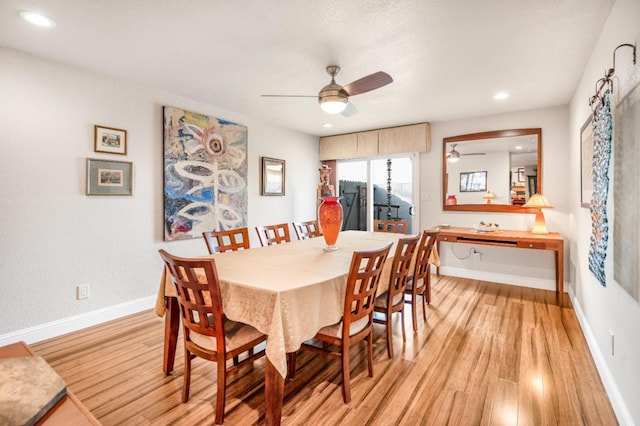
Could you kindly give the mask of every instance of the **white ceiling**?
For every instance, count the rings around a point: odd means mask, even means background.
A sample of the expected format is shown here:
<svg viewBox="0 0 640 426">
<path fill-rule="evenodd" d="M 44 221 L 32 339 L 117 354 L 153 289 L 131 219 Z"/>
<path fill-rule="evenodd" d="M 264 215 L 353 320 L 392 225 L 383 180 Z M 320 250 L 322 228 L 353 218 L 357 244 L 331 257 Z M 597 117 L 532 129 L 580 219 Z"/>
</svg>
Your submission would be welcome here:
<svg viewBox="0 0 640 426">
<path fill-rule="evenodd" d="M 431 122 L 568 104 L 614 0 L 230 0 L 1 0 L 0 5 L 0 45 L 115 77 L 126 79 L 313 135 L 327 135 L 427 121 Z M 350 98 L 360 112 L 349 118 L 322 113 L 314 98 L 262 98 L 261 94 L 316 94 L 330 79 L 324 68 L 333 63 L 343 68 L 336 81 L 343 85 L 379 70 L 389 73 L 395 82 L 380 89 Z M 56 29 L 39 29 L 18 18 L 19 10 L 41 11 L 57 21 Z M 507 91 L 512 95 L 502 102 L 491 99 L 497 91 Z M 331 129 L 320 127 L 325 121 L 335 124 Z"/>
</svg>

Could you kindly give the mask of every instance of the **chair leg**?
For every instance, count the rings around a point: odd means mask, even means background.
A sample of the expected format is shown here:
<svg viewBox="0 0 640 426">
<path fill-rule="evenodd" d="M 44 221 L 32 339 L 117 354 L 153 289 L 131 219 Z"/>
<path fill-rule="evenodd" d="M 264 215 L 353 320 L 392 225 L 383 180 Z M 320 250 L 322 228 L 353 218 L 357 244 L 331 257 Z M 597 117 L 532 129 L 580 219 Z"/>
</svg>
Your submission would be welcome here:
<svg viewBox="0 0 640 426">
<path fill-rule="evenodd" d="M 349 403 L 351 400 L 350 382 L 349 349 L 349 345 L 343 345 L 342 350 L 341 356 L 342 366 L 342 378 L 343 382 L 342 385 L 343 395 L 343 399 L 345 403 Z"/>
<path fill-rule="evenodd" d="M 189 400 L 190 384 L 191 372 L 191 355 L 189 351 L 185 347 L 184 352 L 184 375 L 182 399 L 182 402 L 185 403 Z"/>
<path fill-rule="evenodd" d="M 296 365 L 296 352 L 291 352 L 287 354 L 288 359 L 287 368 L 287 379 L 291 380 L 292 379 L 294 378 Z"/>
<path fill-rule="evenodd" d="M 372 328 L 367 338 L 367 349 L 368 367 L 368 371 L 369 377 L 373 377 L 373 330 Z"/>
<path fill-rule="evenodd" d="M 427 296 L 427 289 L 425 288 L 422 294 L 422 301 L 423 313 L 423 317 L 426 324 L 426 310 L 427 300 L 426 302 Z"/>
<path fill-rule="evenodd" d="M 224 420 L 225 403 L 226 391 L 226 381 L 227 377 L 226 372 L 226 364 L 223 359 L 218 359 L 217 364 L 217 394 L 216 405 L 215 424 L 222 424 Z"/>
<path fill-rule="evenodd" d="M 392 318 L 391 314 L 387 311 L 386 318 L 386 323 L 387 345 L 387 349 L 389 358 L 392 359 L 393 357 L 393 353 L 392 332 L 392 324 L 391 320 Z"/>
<path fill-rule="evenodd" d="M 417 296 L 418 295 L 414 294 L 412 296 L 411 303 L 412 311 L 413 331 L 417 333 L 417 314 L 416 310 L 417 306 L 416 300 Z"/>
<path fill-rule="evenodd" d="M 406 342 L 405 323 L 405 321 L 404 306 L 400 312 L 401 316 L 401 324 L 402 332 L 403 342 Z"/>
<path fill-rule="evenodd" d="M 426 298 L 426 303 L 429 304 L 431 303 L 431 274 L 430 270 L 431 266 L 430 264 L 428 267 L 426 279 L 426 286 L 425 290 Z"/>
</svg>

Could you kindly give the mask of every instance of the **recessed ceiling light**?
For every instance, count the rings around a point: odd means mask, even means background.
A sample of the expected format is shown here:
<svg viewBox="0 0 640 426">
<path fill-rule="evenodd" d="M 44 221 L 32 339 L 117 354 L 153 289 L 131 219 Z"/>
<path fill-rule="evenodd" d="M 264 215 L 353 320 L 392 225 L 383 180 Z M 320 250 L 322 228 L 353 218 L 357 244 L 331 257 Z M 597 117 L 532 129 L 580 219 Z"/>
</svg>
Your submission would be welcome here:
<svg viewBox="0 0 640 426">
<path fill-rule="evenodd" d="M 57 25 L 54 20 L 46 16 L 36 12 L 30 11 L 24 11 L 19 12 L 20 17 L 28 22 L 41 27 L 49 28 L 53 28 Z"/>
<path fill-rule="evenodd" d="M 493 97 L 493 99 L 498 100 L 503 100 L 509 97 L 509 94 L 505 92 L 497 92 Z"/>
<path fill-rule="evenodd" d="M 322 127 L 326 128 L 330 128 L 334 126 L 333 125 L 332 123 L 324 123 L 323 122 Z"/>
<path fill-rule="evenodd" d="M 514 149 L 517 150 L 522 150 L 523 147 L 519 145 L 517 146 L 515 146 Z"/>
</svg>

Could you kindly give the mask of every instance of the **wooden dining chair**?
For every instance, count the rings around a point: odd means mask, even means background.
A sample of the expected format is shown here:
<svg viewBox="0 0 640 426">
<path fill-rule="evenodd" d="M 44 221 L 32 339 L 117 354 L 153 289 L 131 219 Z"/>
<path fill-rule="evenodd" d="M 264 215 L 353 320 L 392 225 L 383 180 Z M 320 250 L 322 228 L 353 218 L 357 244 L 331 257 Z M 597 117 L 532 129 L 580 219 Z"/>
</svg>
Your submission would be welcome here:
<svg viewBox="0 0 640 426">
<path fill-rule="evenodd" d="M 350 381 L 349 350 L 351 346 L 365 339 L 367 340 L 367 356 L 369 377 L 373 377 L 373 321 L 372 317 L 375 298 L 381 272 L 393 242 L 391 242 L 378 249 L 365 251 L 357 251 L 353 253 L 347 280 L 343 314 L 342 320 L 335 324 L 321 328 L 313 338 L 323 343 L 321 348 L 305 341 L 302 345 L 303 349 L 321 353 L 334 358 L 341 359 L 342 365 L 342 390 L 344 402 L 348 404 L 351 400 Z M 288 378 L 294 379 L 296 356 L 293 352 L 288 354 Z M 338 347 L 338 351 L 333 351 L 331 345 Z"/>
<path fill-rule="evenodd" d="M 376 219 L 374 222 L 374 232 L 386 232 L 401 233 L 406 234 L 408 231 L 408 221 L 402 220 L 385 220 Z"/>
<path fill-rule="evenodd" d="M 387 350 L 389 358 L 393 358 L 392 324 L 392 314 L 400 312 L 401 316 L 402 338 L 406 342 L 404 307 L 405 303 L 404 299 L 405 289 L 410 267 L 415 251 L 420 239 L 420 234 L 413 237 L 399 239 L 396 248 L 391 267 L 388 290 L 377 297 L 374 304 L 374 312 L 373 321 L 376 323 L 385 324 L 386 328 L 387 346 Z"/>
<path fill-rule="evenodd" d="M 250 248 L 250 242 L 248 232 L 248 228 L 245 227 L 237 229 L 218 231 L 211 231 L 203 232 L 203 237 L 204 239 L 210 254 L 220 253 L 227 251 L 236 251 Z"/>
<path fill-rule="evenodd" d="M 279 244 L 287 242 L 290 242 L 290 236 L 289 227 L 288 223 L 281 223 L 281 224 L 262 226 L 256 226 L 255 229 L 258 235 L 260 242 L 263 247 L 265 246 Z"/>
<path fill-rule="evenodd" d="M 299 240 L 301 240 L 320 236 L 321 232 L 319 228 L 318 223 L 315 219 L 311 221 L 301 222 L 293 222 L 293 226 L 297 236 Z"/>
<path fill-rule="evenodd" d="M 253 362 L 265 354 L 265 350 L 255 351 L 256 346 L 266 341 L 266 336 L 250 325 L 229 320 L 224 315 L 217 270 L 213 259 L 193 259 L 176 257 L 160 249 L 160 254 L 170 272 L 171 278 L 176 290 L 183 328 L 184 352 L 184 376 L 182 401 L 186 403 L 189 399 L 191 372 L 191 361 L 195 356 L 217 363 L 217 395 L 215 423 L 222 424 L 224 418 L 227 375 L 238 370 L 242 366 Z M 227 366 L 227 361 L 246 352 L 248 356 L 238 363 Z"/>
<path fill-rule="evenodd" d="M 405 303 L 410 303 L 412 307 L 412 319 L 414 332 L 417 332 L 417 313 L 416 309 L 418 296 L 422 296 L 423 316 L 426 323 L 426 304 L 431 303 L 431 286 L 430 259 L 434 244 L 440 231 L 431 231 L 425 230 L 418 245 L 413 273 L 407 279 L 405 294 L 409 299 L 405 299 Z"/>
</svg>

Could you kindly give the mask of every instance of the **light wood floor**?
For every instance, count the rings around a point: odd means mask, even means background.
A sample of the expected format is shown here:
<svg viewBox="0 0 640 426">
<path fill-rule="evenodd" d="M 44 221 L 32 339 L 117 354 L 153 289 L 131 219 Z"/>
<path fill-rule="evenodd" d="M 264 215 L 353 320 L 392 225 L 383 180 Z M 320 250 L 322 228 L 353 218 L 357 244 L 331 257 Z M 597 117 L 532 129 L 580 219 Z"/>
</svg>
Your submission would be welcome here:
<svg viewBox="0 0 640 426">
<path fill-rule="evenodd" d="M 563 309 L 558 306 L 553 292 L 449 277 L 433 278 L 433 303 L 427 309 L 427 321 L 416 334 L 412 332 L 410 308 L 406 317 L 407 342 L 402 345 L 399 318 L 395 320 L 395 358 L 388 360 L 383 326 L 375 325 L 374 378 L 368 378 L 363 350 L 352 351 L 352 402 L 347 405 L 342 402 L 339 362 L 308 352 L 299 353 L 295 380 L 286 382 L 282 424 L 287 425 L 503 425 L 613 425 L 617 422 L 568 298 Z M 149 311 L 32 345 L 33 349 L 51 363 L 75 393 L 104 425 L 202 425 L 213 424 L 215 393 L 215 368 L 213 363 L 195 359 L 189 403 L 181 403 L 183 356 L 180 342 L 174 374 L 166 377 L 162 372 L 163 320 Z M 225 425 L 264 424 L 264 358 L 229 378 Z"/>
</svg>

